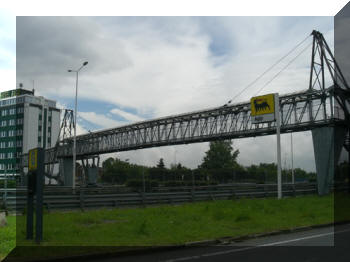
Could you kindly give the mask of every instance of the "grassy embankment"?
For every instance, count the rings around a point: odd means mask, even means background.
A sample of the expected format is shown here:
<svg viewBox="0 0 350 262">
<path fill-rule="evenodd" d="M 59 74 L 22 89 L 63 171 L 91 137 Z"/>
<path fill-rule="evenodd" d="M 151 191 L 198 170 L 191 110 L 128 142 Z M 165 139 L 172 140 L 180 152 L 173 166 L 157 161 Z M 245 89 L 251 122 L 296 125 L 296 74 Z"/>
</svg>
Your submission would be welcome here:
<svg viewBox="0 0 350 262">
<path fill-rule="evenodd" d="M 149 246 L 182 244 L 187 242 L 218 238 L 228 236 L 232 237 L 292 228 L 334 222 L 333 195 L 323 197 L 307 196 L 279 200 L 275 199 L 246 199 L 191 203 L 175 206 L 166 205 L 162 206 L 142 208 L 104 209 L 81 212 L 77 211 L 44 213 L 44 240 L 41 246 L 124 246 Z M 32 241 L 25 240 L 25 216 L 17 216 L 17 245 L 33 245 Z M 0 253 L 5 254 L 14 241 L 9 242 L 3 246 L 3 240 L 10 237 L 3 237 L 4 229 L 0 229 Z M 9 226 L 6 230 L 14 237 L 14 223 L 10 221 Z"/>
<path fill-rule="evenodd" d="M 16 243 L 16 217 L 14 216 L 8 216 L 7 219 L 7 226 L 3 227 L 0 228 L 0 261 L 15 247 Z"/>
</svg>

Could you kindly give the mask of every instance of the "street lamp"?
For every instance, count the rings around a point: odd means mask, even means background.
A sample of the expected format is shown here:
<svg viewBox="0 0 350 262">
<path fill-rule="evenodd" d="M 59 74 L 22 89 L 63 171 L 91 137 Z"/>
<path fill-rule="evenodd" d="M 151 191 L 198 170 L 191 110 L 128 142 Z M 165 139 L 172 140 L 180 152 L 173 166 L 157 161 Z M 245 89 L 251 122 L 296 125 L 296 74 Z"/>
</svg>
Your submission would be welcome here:
<svg viewBox="0 0 350 262">
<path fill-rule="evenodd" d="M 68 72 L 75 72 L 76 74 L 76 89 L 75 102 L 74 121 L 74 133 L 73 152 L 73 175 L 72 188 L 75 189 L 75 185 L 76 161 L 76 127 L 77 121 L 76 123 L 77 117 L 77 104 L 78 86 L 78 74 L 81 69 L 89 63 L 87 62 L 88 61 L 84 62 L 80 68 L 76 70 L 68 70 Z"/>
</svg>

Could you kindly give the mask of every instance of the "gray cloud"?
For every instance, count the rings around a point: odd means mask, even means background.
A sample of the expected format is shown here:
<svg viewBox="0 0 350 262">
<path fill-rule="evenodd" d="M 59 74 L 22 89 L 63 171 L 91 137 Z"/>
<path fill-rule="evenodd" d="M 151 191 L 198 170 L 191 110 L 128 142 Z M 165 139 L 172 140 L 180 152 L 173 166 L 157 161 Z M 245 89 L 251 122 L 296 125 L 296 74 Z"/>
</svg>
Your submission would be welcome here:
<svg viewBox="0 0 350 262">
<path fill-rule="evenodd" d="M 86 60 L 90 62 L 81 74 L 79 80 L 79 97 L 101 101 L 114 105 L 121 110 L 132 108 L 135 115 L 128 115 L 129 119 L 137 119 L 147 115 L 153 118 L 207 108 L 224 104 L 274 62 L 315 29 L 323 30 L 328 41 L 332 34 L 332 18 L 232 17 L 17 17 L 17 83 L 22 82 L 28 87 L 35 79 L 35 86 L 39 94 L 59 100 L 73 97 L 75 78 L 66 71 L 70 68 L 77 68 Z M 121 153 L 117 154 L 135 161 L 144 161 L 149 164 L 154 163 L 162 156 L 169 163 L 173 162 L 175 149 L 178 160 L 191 167 L 198 165 L 208 147 L 207 143 L 191 145 L 159 148 Z M 286 93 L 307 88 L 308 81 L 310 53 L 306 53 L 292 65 L 288 74 L 283 74 L 263 91 Z M 273 142 L 272 136 L 262 138 L 238 140 L 234 142 L 241 151 L 239 158 L 243 164 L 275 161 L 274 149 L 267 153 L 264 149 L 264 144 Z M 295 141 L 295 164 L 309 170 L 313 170 L 311 137 L 300 132 L 300 138 Z M 237 101 L 248 100 L 267 81 L 271 78 L 272 74 L 240 96 Z M 107 126 L 117 122 L 106 115 L 111 110 L 106 108 L 103 124 Z M 91 120 L 99 116 L 91 109 L 91 112 L 82 112 L 80 115 Z"/>
</svg>

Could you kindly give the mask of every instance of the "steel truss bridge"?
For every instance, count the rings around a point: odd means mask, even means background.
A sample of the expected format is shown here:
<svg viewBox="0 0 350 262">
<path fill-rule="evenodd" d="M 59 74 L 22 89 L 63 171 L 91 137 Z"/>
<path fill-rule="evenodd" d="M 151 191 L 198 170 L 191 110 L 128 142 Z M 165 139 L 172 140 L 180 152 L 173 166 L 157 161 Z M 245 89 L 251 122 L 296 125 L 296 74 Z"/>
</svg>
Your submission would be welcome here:
<svg viewBox="0 0 350 262">
<path fill-rule="evenodd" d="M 251 111 L 249 102 L 231 104 L 215 108 L 145 121 L 77 136 L 77 159 L 82 159 L 92 156 L 107 153 L 124 151 L 163 146 L 185 144 L 225 139 L 243 138 L 267 135 L 276 133 L 275 122 L 270 123 L 252 124 L 250 115 Z M 340 125 L 347 127 L 350 123 L 349 112 L 350 89 L 322 34 L 313 30 L 313 45 L 311 59 L 310 82 L 307 90 L 279 96 L 281 123 L 281 133 L 304 131 L 320 127 Z M 55 163 L 60 158 L 72 158 L 72 151 L 73 139 L 66 134 L 68 129 L 72 131 L 72 111 L 70 111 L 70 117 L 65 115 L 65 119 L 71 119 L 68 125 L 66 120 L 62 125 L 61 131 L 65 137 L 57 143 L 55 148 L 46 150 L 45 157 L 46 164 Z M 333 84 L 330 88 L 325 86 L 325 70 L 328 70 Z M 22 158 L 22 165 L 27 167 L 27 158 L 24 154 Z"/>
</svg>

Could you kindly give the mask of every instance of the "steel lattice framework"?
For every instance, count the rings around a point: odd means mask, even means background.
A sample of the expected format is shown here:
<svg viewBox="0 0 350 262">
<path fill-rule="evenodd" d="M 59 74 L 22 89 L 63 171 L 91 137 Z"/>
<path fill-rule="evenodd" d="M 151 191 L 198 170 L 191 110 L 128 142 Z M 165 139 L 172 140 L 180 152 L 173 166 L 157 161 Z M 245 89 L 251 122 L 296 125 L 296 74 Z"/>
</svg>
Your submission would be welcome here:
<svg viewBox="0 0 350 262">
<path fill-rule="evenodd" d="M 99 131 L 77 136 L 77 158 L 81 159 L 87 156 L 161 146 L 184 144 L 224 139 L 230 139 L 251 137 L 274 134 L 276 130 L 275 123 L 252 124 L 250 113 L 250 102 L 245 102 L 205 110 L 140 122 L 120 127 Z M 349 112 L 350 90 L 330 50 L 321 33 L 313 31 L 313 44 L 309 88 L 304 91 L 279 96 L 281 123 L 281 133 L 304 131 L 323 126 L 342 125 L 349 126 Z M 57 158 L 63 158 L 72 157 L 73 138 L 67 138 L 60 141 L 60 146 L 46 150 L 45 161 L 49 163 L 57 162 Z M 325 88 L 325 67 L 330 73 L 333 83 L 332 87 Z M 27 157 L 23 156 L 22 161 L 23 166 L 27 166 Z"/>
</svg>

